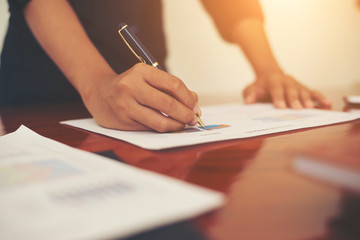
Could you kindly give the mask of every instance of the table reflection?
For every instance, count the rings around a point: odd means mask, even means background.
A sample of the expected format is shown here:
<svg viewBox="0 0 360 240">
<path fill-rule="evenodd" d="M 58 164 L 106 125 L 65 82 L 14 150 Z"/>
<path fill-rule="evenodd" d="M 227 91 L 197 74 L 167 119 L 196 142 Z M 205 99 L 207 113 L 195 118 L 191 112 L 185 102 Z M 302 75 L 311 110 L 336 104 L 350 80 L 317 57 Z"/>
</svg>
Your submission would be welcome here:
<svg viewBox="0 0 360 240">
<path fill-rule="evenodd" d="M 351 194 L 332 185 L 303 176 L 294 172 L 291 166 L 293 153 L 305 149 L 327 138 L 326 128 L 313 129 L 313 137 L 309 139 L 306 131 L 294 133 L 279 137 L 267 138 L 260 150 L 243 171 L 237 174 L 229 188 L 227 204 L 216 213 L 208 232 L 210 239 L 220 240 L 245 239 L 275 239 L 279 240 L 304 239 L 359 239 L 357 238 L 348 238 L 343 234 L 360 237 L 358 226 L 360 213 L 360 204 L 359 195 Z M 346 144 L 344 140 L 350 137 L 354 132 L 351 126 L 342 125 L 339 132 L 334 141 Z"/>
<path fill-rule="evenodd" d="M 360 122 L 353 122 L 256 137 L 191 146 L 169 150 L 153 151 L 140 148 L 120 140 L 116 140 L 86 131 L 59 124 L 59 121 L 90 116 L 76 105 L 60 105 L 29 108 L 0 108 L 6 132 L 11 132 L 24 124 L 42 135 L 80 149 L 101 154 L 140 168 L 149 170 L 222 192 L 227 198 L 225 205 L 218 210 L 201 217 L 192 219 L 183 225 L 169 228 L 165 227 L 153 236 L 160 236 L 164 230 L 170 234 L 163 237 L 145 238 L 146 239 L 173 239 L 173 235 L 188 228 L 190 233 L 200 239 L 228 240 L 237 239 L 309 239 L 313 240 L 334 239 L 359 239 L 360 205 L 360 195 L 354 195 L 315 179 L 308 178 L 292 170 L 291 166 L 292 154 L 297 150 L 313 149 L 317 151 L 316 145 L 330 142 L 336 142 L 339 149 L 346 149 L 347 139 L 354 137 L 359 138 Z M 358 149 L 346 152 L 352 156 L 359 156 Z M 192 239 L 187 234 L 185 238 L 179 234 L 180 239 Z"/>
<path fill-rule="evenodd" d="M 227 141 L 198 145 L 189 147 L 158 151 L 153 151 L 140 148 L 128 143 L 113 141 L 105 145 L 96 143 L 99 136 L 89 133 L 77 147 L 92 152 L 102 152 L 111 150 L 118 159 L 133 166 L 153 171 L 220 191 L 225 192 L 228 186 L 232 181 L 235 175 L 242 171 L 249 160 L 253 158 L 260 149 L 262 145 L 262 141 L 258 139 L 249 141 L 244 145 L 242 140 Z"/>
<path fill-rule="evenodd" d="M 2 121 L 2 120 L 0 115 L 0 136 L 4 135 L 5 133 L 4 127 Z"/>
</svg>

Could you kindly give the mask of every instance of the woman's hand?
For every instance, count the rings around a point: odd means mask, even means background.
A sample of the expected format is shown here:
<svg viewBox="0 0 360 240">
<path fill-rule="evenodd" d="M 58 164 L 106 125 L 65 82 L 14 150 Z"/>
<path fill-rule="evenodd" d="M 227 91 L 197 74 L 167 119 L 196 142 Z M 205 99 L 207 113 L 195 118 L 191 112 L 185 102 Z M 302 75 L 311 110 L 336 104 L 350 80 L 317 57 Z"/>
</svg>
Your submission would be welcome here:
<svg viewBox="0 0 360 240">
<path fill-rule="evenodd" d="M 188 89 L 181 80 L 165 72 L 145 64 L 139 63 L 130 69 L 119 75 L 113 74 L 107 75 L 95 81 L 83 92 L 82 97 L 86 106 L 99 125 L 109 128 L 124 130 L 147 130 L 151 129 L 160 132 L 167 132 L 179 130 L 184 128 L 186 124 L 193 126 L 197 124 L 197 119 L 195 115 L 199 110 L 197 103 L 197 95 Z"/>
</svg>

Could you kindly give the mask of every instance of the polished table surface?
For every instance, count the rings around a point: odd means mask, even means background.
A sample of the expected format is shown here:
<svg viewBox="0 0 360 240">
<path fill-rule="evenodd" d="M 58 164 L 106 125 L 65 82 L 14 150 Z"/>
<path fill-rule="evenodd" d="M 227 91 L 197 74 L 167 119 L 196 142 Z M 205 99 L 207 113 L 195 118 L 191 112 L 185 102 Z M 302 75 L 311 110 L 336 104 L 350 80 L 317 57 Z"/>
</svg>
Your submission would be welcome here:
<svg viewBox="0 0 360 240">
<path fill-rule="evenodd" d="M 12 132 L 22 124 L 44 136 L 77 148 L 101 154 L 137 167 L 146 169 L 225 193 L 226 197 L 226 204 L 219 209 L 193 219 L 154 230 L 129 238 L 130 239 L 213 239 L 220 240 L 243 239 L 360 239 L 360 195 L 350 191 L 306 177 L 295 172 L 291 166 L 294 153 L 310 150 L 315 151 L 317 145 L 335 142 L 338 148 L 345 148 L 349 156 L 358 156 L 360 162 L 360 148 L 347 149 L 347 140 L 357 138 L 360 146 L 360 120 L 327 126 L 237 140 L 226 141 L 160 151 L 149 151 L 121 141 L 60 124 L 59 121 L 88 117 L 89 114 L 81 104 L 59 104 L 57 105 L 38 105 L 0 108 L 0 114 L 2 118 L 5 132 Z"/>
</svg>

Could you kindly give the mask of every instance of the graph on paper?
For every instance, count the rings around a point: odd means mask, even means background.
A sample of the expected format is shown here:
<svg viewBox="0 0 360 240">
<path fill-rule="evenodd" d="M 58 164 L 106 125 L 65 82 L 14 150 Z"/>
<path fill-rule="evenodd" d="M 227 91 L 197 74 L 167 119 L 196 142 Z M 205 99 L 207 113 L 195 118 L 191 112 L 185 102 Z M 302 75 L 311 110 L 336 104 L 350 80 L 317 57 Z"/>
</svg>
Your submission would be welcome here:
<svg viewBox="0 0 360 240">
<path fill-rule="evenodd" d="M 23 183 L 31 183 L 41 181 L 51 180 L 52 179 L 81 173 L 82 171 L 63 162 L 59 160 L 55 159 L 45 159 L 43 160 L 34 161 L 28 162 L 19 162 L 11 163 L 7 165 L 0 166 L 0 188 L 5 186 Z"/>
<path fill-rule="evenodd" d="M 278 122 L 291 121 L 305 119 L 312 117 L 314 116 L 310 114 L 298 113 L 287 113 L 289 114 L 284 114 L 271 116 L 267 116 L 263 117 L 253 118 L 253 120 L 258 121 L 260 121 L 264 123 L 269 123 Z"/>
<path fill-rule="evenodd" d="M 136 190 L 134 185 L 124 180 L 111 180 L 113 181 L 101 182 L 102 181 L 91 184 L 89 184 L 82 186 L 76 186 L 76 187 L 57 192 L 51 195 L 52 200 L 58 203 L 85 203 L 93 201 L 103 201 L 106 199 L 111 199 L 115 197 L 124 196 Z"/>
<path fill-rule="evenodd" d="M 230 127 L 230 125 L 222 124 L 219 124 L 215 125 L 206 125 L 203 129 L 202 127 L 196 128 L 186 128 L 186 129 L 174 132 L 172 133 L 189 133 L 193 132 L 208 131 L 216 129 L 227 128 L 225 127 Z"/>
</svg>

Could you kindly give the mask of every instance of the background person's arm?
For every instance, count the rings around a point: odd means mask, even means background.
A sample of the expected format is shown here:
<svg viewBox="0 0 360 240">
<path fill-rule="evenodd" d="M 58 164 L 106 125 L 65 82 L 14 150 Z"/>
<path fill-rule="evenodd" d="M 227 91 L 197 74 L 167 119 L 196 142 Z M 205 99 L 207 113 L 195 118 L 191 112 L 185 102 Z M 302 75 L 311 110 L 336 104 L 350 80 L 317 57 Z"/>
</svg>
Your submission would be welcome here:
<svg viewBox="0 0 360 240">
<path fill-rule="evenodd" d="M 244 93 L 245 103 L 252 103 L 271 99 L 276 107 L 281 108 L 288 106 L 292 108 L 299 109 L 303 107 L 311 108 L 318 104 L 325 107 L 330 107 L 331 103 L 320 93 L 312 90 L 303 85 L 292 77 L 283 72 L 273 55 L 263 27 L 263 22 L 258 19 L 250 18 L 240 22 L 234 27 L 233 34 L 233 41 L 237 43 L 243 50 L 254 70 L 256 77 L 255 81 L 245 88 Z"/>
<path fill-rule="evenodd" d="M 201 0 L 205 7 L 212 17 L 221 35 L 226 41 L 237 44 L 242 48 L 246 56 L 251 64 L 256 76 L 255 81 L 245 88 L 244 93 L 245 102 L 250 103 L 272 100 L 275 106 L 279 108 L 283 108 L 288 106 L 292 108 L 312 107 L 318 103 L 318 104 L 328 107 L 332 104 L 320 93 L 309 89 L 290 76 L 283 72 L 272 53 L 263 26 L 264 19 L 261 7 L 259 1 L 255 0 L 223 0 L 220 2 L 216 0 Z"/>
<path fill-rule="evenodd" d="M 182 129 L 186 124 L 195 125 L 197 121 L 194 113 L 198 112 L 196 95 L 189 90 L 180 79 L 150 66 L 143 64 L 138 64 L 124 73 L 117 75 L 98 51 L 90 40 L 69 3 L 65 0 L 31 0 L 24 10 L 25 18 L 33 33 L 43 48 L 77 90 L 80 94 L 86 106 L 97 122 L 104 127 L 126 130 L 145 130 L 152 129 L 162 132 L 172 131 Z M 161 112 L 165 113 L 168 117 L 164 116 Z"/>
</svg>

